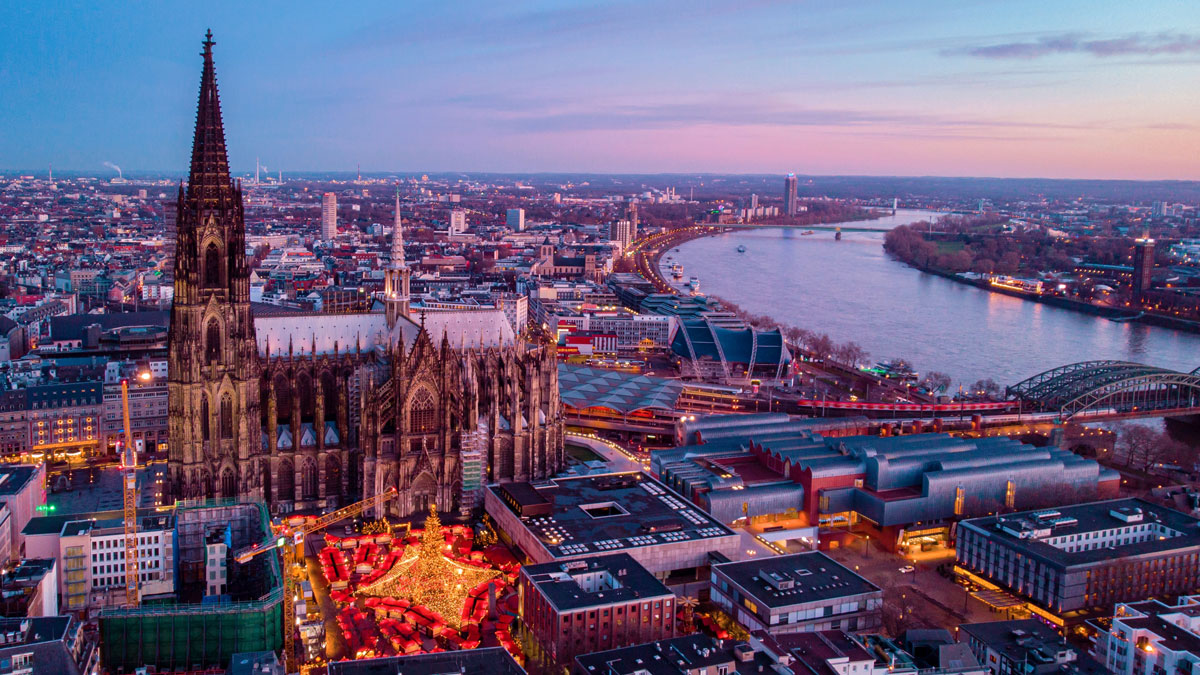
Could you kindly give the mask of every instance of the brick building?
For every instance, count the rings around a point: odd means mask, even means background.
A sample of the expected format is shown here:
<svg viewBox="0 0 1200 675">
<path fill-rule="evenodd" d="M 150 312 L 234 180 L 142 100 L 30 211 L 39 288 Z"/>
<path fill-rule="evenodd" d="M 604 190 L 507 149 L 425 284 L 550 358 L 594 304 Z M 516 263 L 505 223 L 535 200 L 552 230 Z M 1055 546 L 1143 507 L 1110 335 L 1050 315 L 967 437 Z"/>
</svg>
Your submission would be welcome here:
<svg viewBox="0 0 1200 675">
<path fill-rule="evenodd" d="M 548 563 L 522 567 L 518 585 L 521 600 L 520 613 L 522 621 L 540 646 L 540 653 L 532 655 L 545 664 L 568 665 L 577 655 L 617 648 L 675 636 L 675 597 L 667 587 L 627 554 L 619 553 L 563 563 Z"/>
</svg>

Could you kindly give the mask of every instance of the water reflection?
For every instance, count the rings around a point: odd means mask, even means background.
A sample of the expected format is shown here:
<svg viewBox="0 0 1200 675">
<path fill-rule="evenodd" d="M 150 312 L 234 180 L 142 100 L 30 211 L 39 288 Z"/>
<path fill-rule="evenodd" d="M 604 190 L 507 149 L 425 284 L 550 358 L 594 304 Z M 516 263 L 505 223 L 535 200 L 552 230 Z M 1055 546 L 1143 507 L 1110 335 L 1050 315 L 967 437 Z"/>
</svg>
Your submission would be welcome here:
<svg viewBox="0 0 1200 675">
<path fill-rule="evenodd" d="M 900 357 L 909 358 L 920 371 L 941 370 L 963 384 L 989 376 L 1006 385 L 1047 369 L 1072 362 L 1097 359 L 1124 359 L 1188 371 L 1200 364 L 1200 335 L 1138 324 L 1122 323 L 987 292 L 914 270 L 887 257 L 882 250 L 882 232 L 845 232 L 839 242 L 829 230 L 803 236 L 795 230 L 766 229 L 739 232 L 688 242 L 672 257 L 685 266 L 685 276 L 699 276 L 703 291 L 732 300 L 750 312 L 769 315 L 781 322 L 826 332 L 839 341 L 856 340 L 878 360 Z M 924 212 L 900 211 L 889 225 L 925 219 Z M 736 254 L 737 245 L 747 246 L 746 254 Z"/>
</svg>

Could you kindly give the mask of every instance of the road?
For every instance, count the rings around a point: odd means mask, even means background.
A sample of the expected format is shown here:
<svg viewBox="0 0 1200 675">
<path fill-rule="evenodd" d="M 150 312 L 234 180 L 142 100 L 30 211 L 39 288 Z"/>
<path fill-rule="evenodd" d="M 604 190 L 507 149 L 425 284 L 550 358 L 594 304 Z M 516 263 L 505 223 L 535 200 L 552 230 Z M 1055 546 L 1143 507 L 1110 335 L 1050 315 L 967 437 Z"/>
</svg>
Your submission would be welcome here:
<svg viewBox="0 0 1200 675">
<path fill-rule="evenodd" d="M 565 438 L 569 442 L 584 446 L 601 456 L 608 465 L 612 472 L 621 472 L 642 471 L 645 467 L 638 461 L 627 455 L 613 444 L 592 436 L 568 433 Z"/>
<path fill-rule="evenodd" d="M 971 598 L 964 587 L 940 575 L 936 570 L 938 564 L 952 560 L 949 554 L 942 557 L 914 561 L 886 552 L 872 545 L 868 551 L 860 540 L 852 545 L 826 552 L 830 557 L 884 589 L 885 601 L 902 606 L 909 613 L 911 624 L 930 627 L 952 627 L 964 623 L 1004 620 L 1007 616 L 995 613 L 979 601 Z M 907 574 L 899 572 L 899 568 L 914 565 L 915 571 Z"/>
</svg>

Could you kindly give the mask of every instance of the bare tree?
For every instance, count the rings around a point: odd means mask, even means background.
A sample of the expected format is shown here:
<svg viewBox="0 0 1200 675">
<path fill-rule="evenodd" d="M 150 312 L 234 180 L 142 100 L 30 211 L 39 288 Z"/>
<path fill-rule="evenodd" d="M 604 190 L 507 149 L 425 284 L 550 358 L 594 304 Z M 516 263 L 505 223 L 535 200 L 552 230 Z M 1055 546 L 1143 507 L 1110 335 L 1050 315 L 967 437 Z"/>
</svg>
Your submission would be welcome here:
<svg viewBox="0 0 1200 675">
<path fill-rule="evenodd" d="M 985 395 L 992 398 L 998 398 L 1001 392 L 1001 387 L 992 377 L 975 381 L 970 387 L 971 393 Z"/>
<path fill-rule="evenodd" d="M 926 374 L 923 382 L 928 389 L 932 392 L 944 392 L 949 388 L 952 382 L 950 376 L 939 371 L 931 371 Z"/>
<path fill-rule="evenodd" d="M 835 351 L 835 358 L 842 363 L 851 366 L 857 366 L 869 359 L 869 353 L 856 342 L 851 341 L 837 347 Z"/>
</svg>

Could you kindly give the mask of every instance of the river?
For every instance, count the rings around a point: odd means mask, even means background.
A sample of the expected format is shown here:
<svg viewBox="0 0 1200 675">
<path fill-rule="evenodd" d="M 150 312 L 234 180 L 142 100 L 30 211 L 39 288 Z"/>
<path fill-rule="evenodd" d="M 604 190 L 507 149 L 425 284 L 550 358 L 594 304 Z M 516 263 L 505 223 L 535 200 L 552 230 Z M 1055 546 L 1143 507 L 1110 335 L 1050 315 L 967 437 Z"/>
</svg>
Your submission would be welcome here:
<svg viewBox="0 0 1200 675">
<path fill-rule="evenodd" d="M 683 264 L 685 277 L 698 276 L 702 292 L 728 299 L 751 313 L 768 315 L 782 323 L 827 333 L 837 342 L 857 341 L 875 361 L 904 357 L 920 372 L 945 371 L 957 384 L 969 384 L 981 378 L 993 378 L 1004 387 L 1054 367 L 1080 361 L 1102 359 L 1129 360 L 1188 372 L 1200 365 L 1200 335 L 1130 322 L 1121 323 L 995 293 L 918 271 L 885 255 L 882 246 L 884 232 L 845 232 L 839 242 L 830 230 L 802 236 L 800 229 L 766 228 L 759 230 L 741 230 L 691 241 L 663 255 Z M 903 210 L 882 220 L 842 223 L 848 227 L 876 227 L 885 229 L 930 218 L 930 212 Z"/>
</svg>

